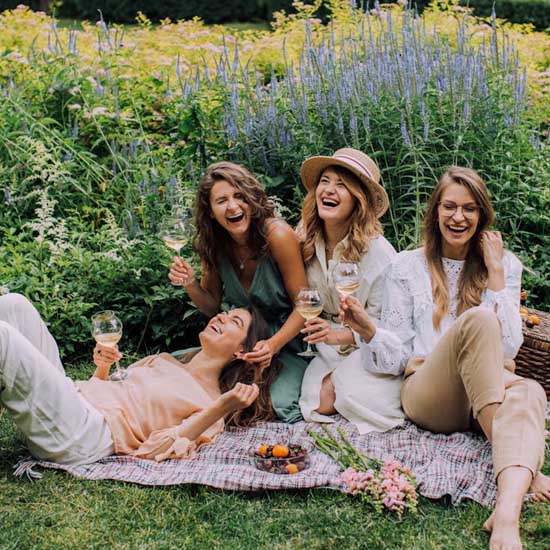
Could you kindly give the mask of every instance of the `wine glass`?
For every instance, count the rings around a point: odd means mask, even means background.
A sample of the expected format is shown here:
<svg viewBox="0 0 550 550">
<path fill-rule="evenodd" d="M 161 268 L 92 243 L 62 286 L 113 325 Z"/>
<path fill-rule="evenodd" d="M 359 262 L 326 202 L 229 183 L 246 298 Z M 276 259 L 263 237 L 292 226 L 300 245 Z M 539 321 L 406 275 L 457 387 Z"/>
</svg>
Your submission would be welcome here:
<svg viewBox="0 0 550 550">
<path fill-rule="evenodd" d="M 323 311 L 323 305 L 319 291 L 317 289 L 309 288 L 303 288 L 298 293 L 295 300 L 295 305 L 296 309 L 304 319 L 308 320 L 316 317 Z M 318 353 L 312 349 L 308 341 L 306 350 L 297 354 L 306 357 L 312 357 L 318 355 Z"/>
<path fill-rule="evenodd" d="M 113 347 L 118 343 L 122 336 L 123 325 L 121 321 L 112 310 L 105 310 L 93 315 L 91 319 L 91 332 L 96 342 L 108 347 Z M 110 380 L 117 381 L 127 378 L 127 370 L 121 368 L 117 360 L 115 372 L 110 376 Z"/>
<path fill-rule="evenodd" d="M 334 266 L 332 274 L 335 286 L 338 292 L 346 296 L 349 296 L 359 289 L 361 273 L 358 263 L 349 262 L 342 260 Z"/>
<path fill-rule="evenodd" d="M 337 290 L 346 296 L 352 295 L 355 291 L 359 290 L 361 274 L 359 264 L 345 261 L 340 261 L 333 267 L 333 279 Z"/>
<path fill-rule="evenodd" d="M 192 216 L 191 209 L 184 209 L 176 216 L 168 218 L 162 222 L 159 233 L 161 238 L 166 246 L 175 251 L 177 256 L 179 256 L 181 248 L 185 245 L 192 231 Z M 180 286 L 184 283 L 171 282 L 175 286 Z"/>
</svg>

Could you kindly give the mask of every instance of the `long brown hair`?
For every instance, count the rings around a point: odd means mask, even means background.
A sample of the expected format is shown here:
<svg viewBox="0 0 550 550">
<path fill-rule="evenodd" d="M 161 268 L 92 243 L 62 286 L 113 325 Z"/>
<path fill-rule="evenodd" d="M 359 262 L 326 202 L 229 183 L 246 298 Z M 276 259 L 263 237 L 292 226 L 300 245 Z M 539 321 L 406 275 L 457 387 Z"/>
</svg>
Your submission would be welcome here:
<svg viewBox="0 0 550 550">
<path fill-rule="evenodd" d="M 359 262 L 361 257 L 368 249 L 370 238 L 383 234 L 382 226 L 376 215 L 373 197 L 370 191 L 351 171 L 336 165 L 325 168 L 335 171 L 356 201 L 354 210 L 350 216 L 351 221 L 348 233 L 349 238 L 347 247 L 342 257 L 351 262 Z M 303 257 L 306 264 L 315 257 L 315 243 L 316 235 L 320 232 L 324 232 L 323 222 L 318 214 L 316 200 L 316 192 L 317 184 L 308 191 L 303 203 L 300 227 L 298 232 L 301 236 Z"/>
<path fill-rule="evenodd" d="M 479 218 L 475 233 L 470 242 L 465 260 L 465 264 L 460 276 L 458 287 L 458 304 L 457 315 L 472 307 L 480 304 L 482 293 L 486 287 L 488 274 L 483 257 L 481 242 L 483 233 L 494 221 L 494 212 L 485 182 L 473 169 L 451 165 L 440 178 L 430 197 L 424 219 L 423 236 L 425 254 L 432 281 L 432 293 L 435 306 L 432 322 L 435 328 L 439 329 L 441 321 L 448 312 L 449 300 L 447 281 L 442 262 L 442 252 L 443 240 L 439 226 L 438 206 L 442 196 L 446 188 L 453 184 L 464 185 L 473 196 L 479 208 Z"/>
<path fill-rule="evenodd" d="M 226 424 L 240 427 L 246 427 L 261 421 L 268 421 L 276 419 L 272 404 L 270 394 L 270 388 L 279 371 L 279 362 L 275 359 L 270 366 L 261 370 L 257 364 L 248 363 L 240 359 L 235 359 L 226 365 L 222 370 L 219 381 L 221 392 L 223 393 L 231 389 L 239 382 L 247 384 L 257 383 L 259 390 L 258 398 L 248 407 L 237 411 L 226 419 Z M 251 351 L 258 341 L 267 339 L 270 335 L 267 324 L 257 308 L 252 306 L 245 309 L 251 314 L 251 322 L 243 346 L 243 352 Z"/>
<path fill-rule="evenodd" d="M 211 190 L 217 182 L 225 180 L 241 192 L 250 208 L 250 216 L 251 220 L 247 244 L 258 258 L 264 256 L 268 249 L 266 220 L 275 216 L 275 207 L 258 181 L 244 166 L 225 161 L 210 165 L 207 169 L 199 184 L 197 195 L 197 202 L 195 215 L 196 231 L 194 242 L 194 247 L 207 267 L 214 270 L 220 248 L 230 255 L 232 254 L 231 237 L 213 218 L 210 203 Z"/>
</svg>

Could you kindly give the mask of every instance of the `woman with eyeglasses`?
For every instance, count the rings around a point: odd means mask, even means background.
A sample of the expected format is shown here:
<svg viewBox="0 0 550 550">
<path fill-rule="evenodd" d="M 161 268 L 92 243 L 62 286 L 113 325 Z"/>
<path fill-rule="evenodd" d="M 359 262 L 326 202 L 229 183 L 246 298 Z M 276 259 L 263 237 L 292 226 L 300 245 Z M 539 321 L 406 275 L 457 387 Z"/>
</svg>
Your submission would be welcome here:
<svg viewBox="0 0 550 550">
<path fill-rule="evenodd" d="M 539 383 L 515 375 L 513 360 L 522 343 L 522 326 L 519 310 L 522 265 L 519 260 L 504 248 L 500 233 L 487 230 L 495 219 L 486 184 L 474 170 L 451 166 L 441 177 L 429 200 L 424 220 L 424 243 L 422 248 L 399 253 L 393 261 L 385 283 L 381 325 L 377 328 L 357 301 L 351 297 L 341 301 L 344 318 L 361 336 L 361 350 L 366 368 L 393 374 L 404 373 L 405 379 L 401 393 L 402 406 L 407 417 L 421 427 L 436 433 L 449 433 L 480 428 L 492 444 L 497 491 L 496 506 L 483 528 L 491 532 L 490 549 L 521 548 L 519 524 L 523 496 L 530 490 L 538 501 L 550 501 L 550 479 L 541 473 L 545 447 L 544 436 L 546 397 Z M 369 360 L 375 354 L 377 361 Z"/>
</svg>

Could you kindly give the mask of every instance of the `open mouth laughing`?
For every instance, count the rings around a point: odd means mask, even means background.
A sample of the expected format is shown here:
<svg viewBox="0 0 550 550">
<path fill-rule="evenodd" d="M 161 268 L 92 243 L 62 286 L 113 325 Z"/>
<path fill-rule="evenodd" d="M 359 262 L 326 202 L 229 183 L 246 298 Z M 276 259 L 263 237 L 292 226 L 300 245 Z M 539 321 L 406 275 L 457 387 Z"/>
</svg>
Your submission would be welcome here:
<svg viewBox="0 0 550 550">
<path fill-rule="evenodd" d="M 448 225 L 446 225 L 446 227 L 449 231 L 452 234 L 458 236 L 464 233 L 468 230 L 468 226 Z"/>
<path fill-rule="evenodd" d="M 211 323 L 208 328 L 217 334 L 222 334 L 222 330 L 218 323 L 213 322 L 215 323 Z"/>
<path fill-rule="evenodd" d="M 244 219 L 244 213 L 241 212 L 241 213 L 231 216 L 227 216 L 226 219 L 229 223 L 233 224 L 237 224 L 238 223 Z"/>
<path fill-rule="evenodd" d="M 330 208 L 334 208 L 338 206 L 340 202 L 335 199 L 331 198 L 322 198 L 321 203 L 323 207 Z"/>
</svg>

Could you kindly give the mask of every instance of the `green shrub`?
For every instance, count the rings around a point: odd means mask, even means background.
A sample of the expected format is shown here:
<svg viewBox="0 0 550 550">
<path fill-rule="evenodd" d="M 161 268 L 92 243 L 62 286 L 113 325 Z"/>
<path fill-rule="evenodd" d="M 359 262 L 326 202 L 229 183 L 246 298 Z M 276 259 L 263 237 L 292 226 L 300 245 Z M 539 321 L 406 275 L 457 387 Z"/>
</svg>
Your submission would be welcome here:
<svg viewBox="0 0 550 550">
<path fill-rule="evenodd" d="M 507 246 L 517 252 L 526 266 L 525 283 L 532 305 L 550 308 L 550 160 L 546 121 L 539 110 L 533 110 L 516 52 L 499 30 L 456 12 L 430 12 L 431 21 L 438 16 L 439 35 L 431 35 L 432 27 L 396 6 L 365 17 L 361 11 L 343 11 L 344 1 L 332 3 L 341 13 L 329 27 L 298 15 L 278 22 L 281 30 L 241 44 L 225 42 L 198 23 L 128 29 L 123 40 L 104 24 L 85 26 L 79 37 L 21 9 L 10 15 L 0 38 L 7 36 L 0 62 L 0 197 L 0 283 L 35 300 L 62 346 L 66 358 L 86 354 L 91 346 L 88 324 L 92 312 L 106 308 L 118 309 L 126 327 L 125 348 L 174 348 L 193 343 L 201 320 L 181 289 L 171 287 L 166 276 L 171 257 L 156 236 L 159 221 L 171 210 L 188 203 L 205 165 L 227 157 L 251 167 L 284 207 L 290 222 L 298 220 L 303 192 L 298 175 L 301 162 L 308 155 L 329 153 L 344 145 L 362 149 L 376 158 L 392 201 L 390 212 L 384 219 L 386 234 L 399 250 L 417 245 L 424 203 L 445 164 L 473 165 L 487 179 Z M 40 34 L 24 55 L 16 50 L 26 28 L 35 35 L 38 29 L 51 29 L 46 41 Z M 170 47 L 177 33 L 188 57 L 180 59 Z M 214 61 L 197 56 L 197 65 L 189 61 L 198 49 L 216 52 Z"/>
<path fill-rule="evenodd" d="M 494 9 L 498 17 L 514 23 L 530 23 L 537 29 L 543 30 L 550 27 L 550 0 L 460 0 L 459 4 L 462 6 L 473 8 L 475 16 L 489 17 Z M 431 0 L 420 0 L 414 3 L 421 11 L 431 3 Z"/>
<path fill-rule="evenodd" d="M 93 345 L 90 333 L 90 316 L 99 310 L 112 309 L 118 312 L 124 323 L 124 334 L 120 349 L 141 353 L 147 350 L 179 349 L 194 341 L 204 322 L 201 314 L 190 305 L 183 290 L 172 286 L 166 276 L 172 257 L 159 239 L 152 235 L 131 240 L 111 221 L 92 234 L 77 218 L 66 218 L 62 221 L 53 214 L 55 203 L 47 198 L 48 192 L 44 190 L 40 195 L 41 206 L 37 209 L 37 215 L 25 237 L 13 229 L 0 224 L 0 281 L 12 292 L 20 292 L 30 299 L 37 307 L 59 343 L 62 357 L 72 359 L 88 356 Z"/>
<path fill-rule="evenodd" d="M 151 2 L 143 0 L 97 0 L 92 2 L 85 0 L 65 0 L 56 3 L 56 13 L 58 17 L 94 20 L 98 20 L 98 10 L 102 11 L 105 20 L 120 23 L 134 23 L 139 10 L 153 21 L 169 18 L 173 21 L 198 17 L 209 23 L 215 23 L 233 21 L 269 20 L 273 12 L 283 9 L 287 11 L 291 9 L 292 0 L 213 0 L 206 1 L 200 0 L 162 0 L 155 2 Z M 39 9 L 40 1 L 0 0 L 0 11 L 14 8 L 20 4 L 25 4 L 34 9 Z"/>
</svg>

